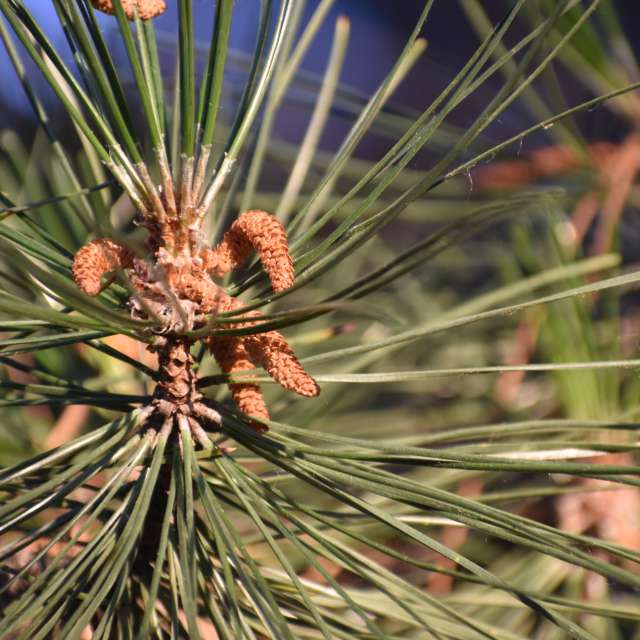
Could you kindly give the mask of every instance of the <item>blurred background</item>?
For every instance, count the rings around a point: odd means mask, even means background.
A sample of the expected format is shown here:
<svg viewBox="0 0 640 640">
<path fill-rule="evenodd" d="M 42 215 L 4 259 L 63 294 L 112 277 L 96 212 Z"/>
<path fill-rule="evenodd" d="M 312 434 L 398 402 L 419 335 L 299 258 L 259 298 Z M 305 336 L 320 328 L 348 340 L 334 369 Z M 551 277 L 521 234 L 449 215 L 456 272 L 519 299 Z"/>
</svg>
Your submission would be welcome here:
<svg viewBox="0 0 640 640">
<path fill-rule="evenodd" d="M 424 4 L 423 0 L 336 0 L 303 60 L 301 76 L 323 73 L 331 43 L 335 19 L 343 13 L 352 21 L 347 59 L 340 83 L 362 97 L 370 95 L 396 59 Z M 477 47 L 479 39 L 463 8 L 465 1 L 436 2 L 422 34 L 428 41 L 428 52 L 418 63 L 416 69 L 399 87 L 391 102 L 391 108 L 406 112 L 422 110 L 436 96 Z M 16 79 L 4 50 L 0 49 L 0 67 L 3 71 L 0 86 L 0 128 L 10 128 L 27 138 L 34 135 L 33 120 L 27 100 Z M 236 65 L 252 50 L 260 2 L 256 0 L 236 0 L 236 15 L 232 27 L 231 45 L 237 53 Z M 284 139 L 297 140 L 303 135 L 308 109 L 295 100 L 295 87 L 280 113 L 275 132 Z M 43 0 L 26 0 L 26 4 L 42 25 L 50 25 L 48 34 L 56 47 L 63 47 L 64 36 L 51 3 Z M 581 116 L 581 129 L 587 135 L 620 138 L 620 129 L 602 109 Z M 167 12 L 157 20 L 158 29 L 166 34 L 162 54 L 168 73 L 172 68 L 174 40 L 172 35 L 178 18 L 175 3 L 170 2 Z M 640 25 L 635 18 L 634 2 L 617 0 L 613 3 L 631 45 L 640 49 Z M 527 116 L 517 104 L 501 117 L 499 136 L 511 135 L 520 129 Z M 589 92 L 566 73 L 565 98 L 570 102 L 583 100 Z M 481 3 L 494 24 L 503 15 L 510 2 L 501 0 Z M 100 16 L 100 21 L 107 34 L 112 31 L 111 44 L 118 46 L 117 27 L 107 16 Z M 208 17 L 197 25 L 197 33 L 203 43 L 209 39 L 211 23 Z M 336 122 L 326 133 L 323 146 L 330 148 L 340 136 Z M 378 157 L 380 149 L 371 140 L 360 149 L 360 154 Z M 318 4 L 318 0 L 308 0 L 302 22 L 306 23 Z M 209 0 L 194 0 L 194 10 L 204 9 L 209 14 Z M 473 105 L 468 103 L 458 116 L 461 124 L 465 123 L 465 112 L 474 113 Z M 55 103 L 42 81 L 42 93 Z M 233 109 L 232 95 L 223 109 Z M 332 113 L 337 122 L 341 115 L 338 107 Z M 486 94 L 491 92 L 490 83 L 481 90 Z M 479 93 L 477 102 L 482 102 L 486 95 Z M 531 139 L 526 142 L 535 146 L 539 141 Z"/>
<path fill-rule="evenodd" d="M 637 270 L 639 257 L 640 96 L 636 92 L 580 113 L 514 142 L 416 200 L 358 255 L 348 256 L 339 268 L 358 275 L 379 267 L 417 240 L 481 207 L 502 212 L 468 238 L 463 232 L 412 272 L 366 299 L 381 317 L 340 315 L 290 331 L 303 354 L 382 339 L 404 328 L 510 302 L 510 285 L 522 295 L 560 286 L 558 273 L 575 273 L 566 286 L 586 286 L 597 275 Z M 274 412 L 296 425 L 362 437 L 496 453 L 580 444 L 603 438 L 624 451 L 602 462 L 630 464 L 631 434 L 583 431 L 517 431 L 473 432 L 469 426 L 532 420 L 609 420 L 636 417 L 640 383 L 636 368 L 566 371 L 561 364 L 636 358 L 640 335 L 637 293 L 633 291 L 583 297 L 472 325 L 372 357 L 336 365 L 338 372 L 498 367 L 487 375 L 456 375 L 385 385 L 328 385 L 319 399 L 302 403 L 268 388 Z M 369 96 L 377 89 L 406 43 L 424 3 L 418 0 L 335 0 L 275 116 L 265 162 L 250 204 L 273 211 L 309 122 L 330 51 L 337 17 L 345 14 L 351 21 L 351 33 L 339 87 L 299 200 L 312 192 Z M 564 109 L 640 79 L 636 56 L 640 51 L 640 28 L 635 1 L 607 1 L 529 92 L 507 109 L 454 164 L 460 163 Z M 437 0 L 422 34 L 429 44 L 358 147 L 334 192 L 344 194 L 396 141 L 439 94 L 472 55 L 489 26 L 502 18 L 511 1 Z M 411 476 L 578 534 L 586 531 L 606 539 L 600 502 L 573 504 L 564 499 L 569 479 L 543 474 L 468 473 L 424 468 Z M 39 127 L 4 51 L 0 47 L 0 188 L 21 204 L 70 190 L 47 164 Z M 446 526 L 437 532 L 443 542 L 526 588 L 598 600 L 609 597 L 631 605 L 638 594 L 588 571 L 569 573 L 565 563 L 525 548 Z M 87 426 L 87 407 L 27 407 L 31 426 L 25 431 L 23 408 L 14 411 L 15 424 L 0 428 L 1 449 L 8 460 L 65 441 Z M 84 346 L 71 356 L 59 349 L 36 353 L 33 359 L 49 373 L 73 377 L 94 388 L 133 394 L 143 383 L 126 366 Z M 394 196 L 408 188 L 456 142 L 502 85 L 503 77 L 496 73 L 456 109 L 389 190 Z M 221 108 L 225 125 L 231 124 L 241 94 L 257 26 L 258 0 L 237 0 L 231 40 L 233 49 Z M 640 511 L 638 491 L 617 492 L 619 510 L 610 509 L 614 542 L 639 552 L 640 532 L 629 527 L 627 514 Z M 33 68 L 26 66 L 61 138 L 80 158 L 80 146 L 62 109 Z M 157 20 L 161 61 L 170 88 L 175 66 L 176 7 L 170 0 L 168 12 Z M 83 244 L 87 230 L 73 225 L 62 205 L 42 222 L 69 251 Z M 65 41 L 49 1 L 24 0 L 59 49 Z M 640 638 L 637 624 L 591 621 L 596 638 Z M 550 7 L 551 1 L 532 2 L 506 38 L 508 47 L 538 24 L 537 6 Z M 525 613 L 511 625 L 510 614 L 480 607 L 473 614 L 528 634 L 534 625 Z M 99 17 L 125 76 L 127 67 L 112 18 Z M 306 294 L 310 304 L 344 284 L 335 272 Z M 193 9 L 207 15 L 198 34 L 203 44 L 210 38 L 212 0 L 195 0 Z M 112 218 L 125 229 L 132 212 L 113 189 Z M 435 593 L 452 593 L 451 576 L 431 575 L 424 584 Z M 234 213 L 242 200 L 247 163 L 240 170 L 231 209 Z M 479 588 L 464 584 L 458 597 L 473 609 Z M 536 363 L 561 367 L 544 373 L 507 369 Z M 149 355 L 120 340 L 116 348 L 139 360 Z M 319 2 L 308 0 L 301 23 L 307 24 Z M 571 272 L 573 262 L 591 259 L 594 266 Z M 414 570 L 385 558 L 397 572 Z M 250 162 L 258 127 L 243 160 Z M 15 444 L 14 433 L 21 432 L 23 449 Z M 7 375 L 18 382 L 21 375 L 11 368 Z M 424 557 L 452 568 L 439 557 Z M 291 493 L 304 491 L 291 482 Z"/>
</svg>

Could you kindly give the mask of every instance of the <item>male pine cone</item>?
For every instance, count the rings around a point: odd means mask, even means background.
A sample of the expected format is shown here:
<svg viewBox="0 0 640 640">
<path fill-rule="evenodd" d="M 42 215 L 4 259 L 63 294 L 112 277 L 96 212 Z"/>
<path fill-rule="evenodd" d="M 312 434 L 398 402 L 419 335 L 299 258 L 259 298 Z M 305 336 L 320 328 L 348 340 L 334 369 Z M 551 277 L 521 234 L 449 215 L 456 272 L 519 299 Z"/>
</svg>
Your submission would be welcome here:
<svg viewBox="0 0 640 640">
<path fill-rule="evenodd" d="M 120 0 L 127 19 L 133 20 L 135 16 L 135 9 L 137 8 L 139 18 L 144 21 L 151 19 L 163 13 L 166 9 L 166 5 L 165 0 Z M 91 0 L 93 7 L 98 10 L 110 14 L 115 14 L 114 0 Z"/>
</svg>

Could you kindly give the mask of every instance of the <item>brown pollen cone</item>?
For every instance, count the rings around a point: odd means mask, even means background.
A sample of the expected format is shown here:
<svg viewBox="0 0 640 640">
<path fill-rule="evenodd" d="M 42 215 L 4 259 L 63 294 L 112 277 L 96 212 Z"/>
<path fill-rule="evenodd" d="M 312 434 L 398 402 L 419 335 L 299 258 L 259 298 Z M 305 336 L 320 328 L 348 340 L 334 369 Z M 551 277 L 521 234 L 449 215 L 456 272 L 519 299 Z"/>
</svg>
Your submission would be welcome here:
<svg viewBox="0 0 640 640">
<path fill-rule="evenodd" d="M 233 336 L 221 336 L 214 338 L 209 338 L 206 343 L 222 371 L 231 374 L 256 368 L 255 364 L 250 358 L 240 338 Z M 229 385 L 234 400 L 239 409 L 245 414 L 269 421 L 270 416 L 262 395 L 260 388 L 257 384 L 243 383 L 234 383 Z M 264 425 L 251 424 L 261 429 L 265 429 Z"/>
<path fill-rule="evenodd" d="M 242 335 L 243 343 L 252 361 L 264 368 L 271 377 L 286 389 L 307 397 L 319 396 L 320 388 L 316 382 L 304 369 L 296 357 L 292 349 L 282 334 L 274 329 L 261 333 Z M 231 325 L 221 325 L 221 327 L 245 328 L 257 325 L 262 316 L 260 312 L 253 310 L 248 312 L 243 317 L 250 321 L 235 323 Z M 229 298 L 232 303 L 231 309 L 224 309 L 230 311 L 242 308 L 240 302 L 233 298 Z"/>
<path fill-rule="evenodd" d="M 284 337 L 278 331 L 272 330 L 267 332 L 240 336 L 212 336 L 207 339 L 207 345 L 224 373 L 235 373 L 255 368 L 257 365 L 263 367 L 272 378 L 285 388 L 307 397 L 314 397 L 320 394 L 320 388 L 314 379 L 305 371 Z M 181 283 L 185 294 L 191 299 L 200 303 L 203 311 L 207 308 L 212 313 L 222 313 L 241 309 L 241 303 L 224 292 L 210 281 L 198 278 L 192 282 L 187 278 L 182 278 Z M 265 419 L 270 418 L 258 384 L 235 383 L 230 385 L 235 402 L 244 413 Z M 255 326 L 262 315 L 256 311 L 250 311 L 244 317 L 247 321 L 217 325 L 221 328 L 241 328 Z"/>
<path fill-rule="evenodd" d="M 252 359 L 261 365 L 273 379 L 277 381 L 284 388 L 306 397 L 314 397 L 319 395 L 320 389 L 317 383 L 304 369 L 296 357 L 292 349 L 280 332 L 273 330 L 268 332 L 245 336 L 244 341 L 246 348 Z"/>
<path fill-rule="evenodd" d="M 121 0 L 122 6 L 128 20 L 133 20 L 135 15 L 135 9 L 137 8 L 138 14 L 141 20 L 145 21 L 153 18 L 165 12 L 166 8 L 166 4 L 165 0 Z M 114 0 L 91 0 L 93 7 L 98 10 L 112 15 L 115 14 Z"/>
<path fill-rule="evenodd" d="M 217 247 L 203 251 L 204 268 L 214 276 L 221 277 L 244 262 L 253 250 L 257 253 L 276 293 L 292 287 L 294 280 L 293 263 L 289 253 L 287 235 L 283 225 L 273 216 L 263 211 L 253 210 L 241 214 L 224 235 L 222 240 Z"/>
<path fill-rule="evenodd" d="M 129 249 L 107 238 L 101 238 L 92 241 L 78 250 L 74 257 L 72 268 L 73 278 L 79 288 L 87 295 L 94 296 L 100 292 L 102 278 L 106 273 L 125 268 L 131 268 L 133 261 L 133 254 Z"/>
</svg>

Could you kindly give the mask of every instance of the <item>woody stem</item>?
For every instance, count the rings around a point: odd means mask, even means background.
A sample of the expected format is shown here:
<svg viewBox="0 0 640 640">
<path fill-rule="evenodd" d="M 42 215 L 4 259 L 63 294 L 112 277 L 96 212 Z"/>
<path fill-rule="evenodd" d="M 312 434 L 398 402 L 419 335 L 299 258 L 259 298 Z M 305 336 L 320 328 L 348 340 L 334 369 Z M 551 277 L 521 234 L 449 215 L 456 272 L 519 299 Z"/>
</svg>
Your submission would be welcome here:
<svg viewBox="0 0 640 640">
<path fill-rule="evenodd" d="M 173 336 L 165 339 L 164 344 L 156 348 L 158 352 L 159 362 L 159 380 L 154 394 L 157 399 L 171 404 L 175 410 L 199 400 L 201 396 L 197 389 L 197 376 L 193 368 L 194 361 L 189 350 L 190 344 L 188 338 L 177 336 Z"/>
</svg>

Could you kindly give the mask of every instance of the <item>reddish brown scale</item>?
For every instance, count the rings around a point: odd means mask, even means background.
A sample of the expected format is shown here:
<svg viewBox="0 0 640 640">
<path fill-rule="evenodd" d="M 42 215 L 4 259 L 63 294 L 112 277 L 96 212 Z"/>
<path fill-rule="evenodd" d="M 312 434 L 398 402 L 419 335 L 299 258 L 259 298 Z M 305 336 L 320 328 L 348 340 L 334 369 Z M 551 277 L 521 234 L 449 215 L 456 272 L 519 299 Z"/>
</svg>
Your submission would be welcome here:
<svg viewBox="0 0 640 640">
<path fill-rule="evenodd" d="M 168 342 L 166 348 L 158 350 L 159 360 L 158 370 L 160 375 L 157 394 L 163 399 L 168 400 L 175 406 L 187 403 L 193 397 L 197 395 L 197 379 L 193 370 L 194 360 L 190 353 L 188 339 L 177 339 L 174 341 Z"/>
<path fill-rule="evenodd" d="M 102 278 L 105 274 L 121 269 L 130 268 L 133 263 L 133 253 L 125 247 L 107 238 L 101 238 L 92 241 L 83 247 L 75 254 L 72 267 L 73 278 L 79 288 L 88 295 L 95 296 L 100 292 Z"/>
<path fill-rule="evenodd" d="M 166 4 L 165 0 L 121 0 L 124 12 L 128 20 L 134 20 L 136 6 L 140 20 L 145 21 L 156 17 L 166 11 Z M 115 9 L 113 0 L 91 0 L 93 7 L 98 10 L 111 15 L 115 14 Z"/>
<path fill-rule="evenodd" d="M 176 239 L 179 234 L 179 226 L 177 220 L 169 220 L 162 223 L 145 223 L 150 233 L 145 245 L 148 250 L 152 255 L 156 255 L 159 249 L 162 248 L 172 253 L 176 252 Z"/>
</svg>

